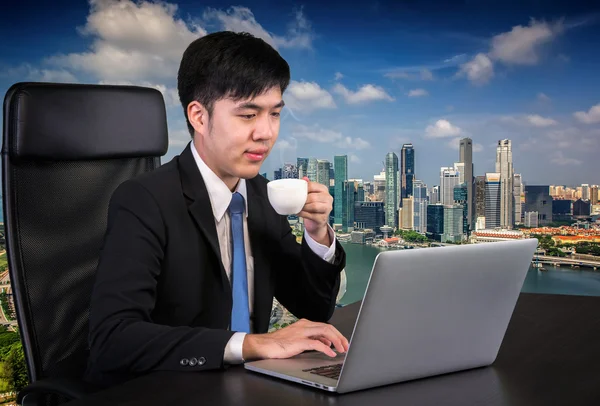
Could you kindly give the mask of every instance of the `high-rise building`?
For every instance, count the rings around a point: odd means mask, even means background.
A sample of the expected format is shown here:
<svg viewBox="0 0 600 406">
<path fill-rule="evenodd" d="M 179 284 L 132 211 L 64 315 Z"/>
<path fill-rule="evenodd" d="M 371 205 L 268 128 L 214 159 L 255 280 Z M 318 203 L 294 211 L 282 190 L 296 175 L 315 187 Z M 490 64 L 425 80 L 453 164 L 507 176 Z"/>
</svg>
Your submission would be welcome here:
<svg viewBox="0 0 600 406">
<path fill-rule="evenodd" d="M 348 166 L 348 159 L 347 155 L 342 155 L 340 156 L 334 156 L 334 174 L 335 178 L 334 189 L 334 211 L 335 213 L 334 224 L 342 224 L 343 227 L 348 224 L 348 218 L 347 199 L 344 198 L 344 184 L 347 180 Z"/>
<path fill-rule="evenodd" d="M 440 202 L 440 187 L 437 185 L 431 188 L 429 195 L 429 204 L 432 205 L 436 204 Z"/>
<path fill-rule="evenodd" d="M 512 153 L 512 147 L 511 140 L 506 139 L 498 141 L 496 157 L 496 173 L 500 173 L 500 227 L 506 229 L 512 229 L 514 224 L 514 196 L 513 183 L 514 175 Z"/>
<path fill-rule="evenodd" d="M 464 182 L 467 188 L 467 208 L 468 206 L 467 222 L 470 230 L 474 229 L 476 208 L 475 209 L 476 199 L 474 187 L 474 174 L 473 155 L 472 140 L 469 138 L 464 138 L 460 140 L 459 149 L 459 162 L 464 163 Z"/>
<path fill-rule="evenodd" d="M 440 200 L 442 204 L 447 205 L 454 205 L 454 187 L 459 184 L 459 179 L 460 173 L 454 168 L 446 167 L 442 167 L 440 171 Z"/>
<path fill-rule="evenodd" d="M 330 163 L 328 160 L 319 159 L 317 162 L 317 177 L 316 182 L 324 185 L 328 187 L 330 186 Z"/>
<path fill-rule="evenodd" d="M 597 205 L 599 200 L 599 189 L 598 185 L 592 185 L 590 188 L 590 200 L 592 205 Z"/>
<path fill-rule="evenodd" d="M 413 180 L 413 189 L 412 196 L 414 200 L 413 223 L 413 230 L 414 230 L 425 235 L 427 231 L 427 208 L 428 204 L 427 191 L 427 187 L 425 183 L 420 180 Z"/>
<path fill-rule="evenodd" d="M 538 222 L 539 226 L 545 226 L 553 221 L 552 213 L 553 207 L 553 200 L 549 193 L 550 189 L 548 185 L 525 185 L 525 197 L 524 212 L 537 212 L 539 217 Z"/>
<path fill-rule="evenodd" d="M 436 204 L 432 205 L 430 204 L 427 208 L 427 237 L 433 239 L 437 241 L 441 241 L 444 230 L 444 206 L 441 204 Z"/>
<path fill-rule="evenodd" d="M 591 207 L 590 202 L 589 200 L 585 201 L 581 199 L 579 199 L 574 202 L 573 203 L 573 216 L 576 217 L 581 217 L 583 218 L 591 215 Z"/>
<path fill-rule="evenodd" d="M 354 203 L 354 212 L 356 229 L 362 230 L 367 229 L 373 229 L 376 235 L 381 235 L 380 228 L 385 225 L 385 219 L 384 202 L 370 202 L 358 201 Z"/>
<path fill-rule="evenodd" d="M 374 183 L 373 181 L 374 188 L 373 193 L 375 196 L 375 201 L 381 201 L 385 202 L 386 180 L 386 174 L 385 170 L 378 175 L 374 175 Z"/>
<path fill-rule="evenodd" d="M 414 217 L 413 213 L 414 209 L 414 203 L 413 196 L 409 196 L 408 198 L 403 199 L 400 220 L 399 227 L 405 230 L 413 230 L 413 223 Z"/>
<path fill-rule="evenodd" d="M 386 220 L 386 224 L 391 227 L 395 228 L 398 223 L 398 208 L 397 185 L 397 178 L 396 174 L 398 170 L 398 157 L 394 152 L 389 152 L 386 156 L 385 168 L 386 184 L 385 200 Z"/>
<path fill-rule="evenodd" d="M 477 176 L 475 179 L 475 217 L 477 218 L 481 217 L 485 217 L 485 190 L 486 176 Z"/>
<path fill-rule="evenodd" d="M 306 175 L 309 179 L 309 180 L 313 182 L 317 182 L 317 159 L 315 158 L 309 158 L 307 166 L 307 170 Z"/>
<path fill-rule="evenodd" d="M 450 206 L 444 206 L 444 233 L 442 237 L 442 242 L 459 242 L 463 240 L 463 209 L 462 205 L 454 205 Z"/>
<path fill-rule="evenodd" d="M 282 169 L 282 178 L 285 179 L 298 179 L 298 171 L 296 165 L 295 165 L 291 163 L 285 163 Z"/>
<path fill-rule="evenodd" d="M 535 227 L 533 228 L 539 227 L 538 216 L 539 218 L 539 213 L 535 212 L 525 212 L 524 219 L 524 225 L 527 227 Z"/>
<path fill-rule="evenodd" d="M 280 168 L 274 171 L 274 180 L 277 180 L 282 179 L 282 168 Z"/>
<path fill-rule="evenodd" d="M 344 199 L 346 199 L 347 217 L 346 222 L 343 226 L 343 230 L 347 230 L 347 232 L 353 231 L 354 227 L 355 215 L 354 211 L 355 195 L 355 182 L 345 181 L 344 184 Z"/>
<path fill-rule="evenodd" d="M 582 191 L 581 198 L 583 200 L 591 200 L 590 197 L 590 188 L 589 184 L 582 184 L 581 187 Z"/>
<path fill-rule="evenodd" d="M 301 178 L 308 176 L 307 172 L 309 159 L 307 158 L 303 158 L 299 157 L 301 158 L 297 158 L 297 163 L 298 177 Z"/>
<path fill-rule="evenodd" d="M 514 212 L 514 224 L 521 224 L 523 220 L 522 211 L 523 206 L 522 201 L 522 197 L 524 196 L 523 189 L 522 178 L 521 174 L 514 174 L 513 186 Z"/>
<path fill-rule="evenodd" d="M 468 223 L 468 204 L 467 206 L 468 198 L 468 193 L 467 184 L 463 183 L 454 187 L 454 203 L 463 206 L 463 234 L 468 237 L 470 233 L 470 227 Z"/>
<path fill-rule="evenodd" d="M 485 226 L 489 229 L 497 228 L 501 227 L 501 175 L 498 173 L 486 173 L 485 180 Z"/>
<path fill-rule="evenodd" d="M 414 149 L 413 144 L 409 143 L 403 145 L 401 151 L 401 166 L 400 170 L 401 184 L 401 193 L 400 200 L 412 195 L 413 187 L 414 176 L 415 162 L 415 153 Z"/>
</svg>

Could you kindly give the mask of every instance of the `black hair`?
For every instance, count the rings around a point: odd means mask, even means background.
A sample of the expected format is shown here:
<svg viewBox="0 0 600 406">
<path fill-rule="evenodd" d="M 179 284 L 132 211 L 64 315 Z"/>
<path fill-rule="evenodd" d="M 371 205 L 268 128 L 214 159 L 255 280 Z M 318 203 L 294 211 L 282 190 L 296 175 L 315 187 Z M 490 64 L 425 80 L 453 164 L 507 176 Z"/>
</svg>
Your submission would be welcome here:
<svg viewBox="0 0 600 406">
<path fill-rule="evenodd" d="M 288 64 L 273 47 L 263 40 L 245 32 L 239 33 L 228 31 L 222 31 L 209 34 L 195 40 L 187 47 L 183 54 L 178 73 L 178 91 L 189 131 L 193 138 L 194 130 L 190 123 L 187 113 L 187 107 L 189 103 L 195 100 L 199 102 L 212 114 L 215 102 L 224 98 L 230 98 L 236 100 L 251 99 L 274 87 L 279 85 L 282 95 L 290 82 L 290 69 Z"/>
</svg>

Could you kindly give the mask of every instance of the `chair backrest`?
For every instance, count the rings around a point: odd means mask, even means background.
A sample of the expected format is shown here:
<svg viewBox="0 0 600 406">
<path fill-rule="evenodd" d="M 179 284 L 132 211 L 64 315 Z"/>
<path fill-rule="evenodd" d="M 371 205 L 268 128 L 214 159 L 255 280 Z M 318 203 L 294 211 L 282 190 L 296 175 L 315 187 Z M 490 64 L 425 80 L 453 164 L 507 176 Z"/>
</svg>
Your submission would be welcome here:
<svg viewBox="0 0 600 406">
<path fill-rule="evenodd" d="M 125 180 L 160 166 L 160 159 L 168 150 L 168 135 L 165 106 L 162 94 L 155 89 L 133 86 L 89 85 L 27 82 L 14 84 L 5 95 L 2 155 L 3 204 L 8 262 L 15 308 L 31 382 L 48 377 L 81 377 L 88 359 L 88 312 L 95 272 L 106 227 L 109 200 L 116 187 Z"/>
</svg>

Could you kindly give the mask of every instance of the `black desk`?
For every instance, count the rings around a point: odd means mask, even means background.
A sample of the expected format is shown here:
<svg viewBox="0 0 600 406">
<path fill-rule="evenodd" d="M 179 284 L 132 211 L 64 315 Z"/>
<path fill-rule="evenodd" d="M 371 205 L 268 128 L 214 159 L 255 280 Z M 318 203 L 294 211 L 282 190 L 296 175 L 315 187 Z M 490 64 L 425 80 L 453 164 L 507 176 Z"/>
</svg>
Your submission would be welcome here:
<svg viewBox="0 0 600 406">
<path fill-rule="evenodd" d="M 497 359 L 493 366 L 340 395 L 334 394 L 249 372 L 238 366 L 222 371 L 191 373 L 154 373 L 68 404 L 72 406 L 116 405 L 140 406 L 165 405 L 282 405 L 297 406 L 320 405 L 504 405 L 578 405 L 600 405 L 600 297 L 529 294 L 523 293 L 520 297 Z M 331 321 L 349 338 L 360 305 L 356 303 L 337 310 Z"/>
</svg>

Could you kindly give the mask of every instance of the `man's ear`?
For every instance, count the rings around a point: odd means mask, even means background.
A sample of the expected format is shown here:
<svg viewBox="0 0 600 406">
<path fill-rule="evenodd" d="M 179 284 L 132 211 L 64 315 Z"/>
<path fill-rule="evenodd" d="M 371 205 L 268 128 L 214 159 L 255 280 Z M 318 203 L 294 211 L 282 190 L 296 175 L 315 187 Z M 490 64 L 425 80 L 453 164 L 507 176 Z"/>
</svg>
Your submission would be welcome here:
<svg viewBox="0 0 600 406">
<path fill-rule="evenodd" d="M 203 134 L 208 134 L 208 111 L 199 101 L 193 101 L 188 104 L 187 109 L 188 120 L 194 129 L 196 133 Z"/>
</svg>

